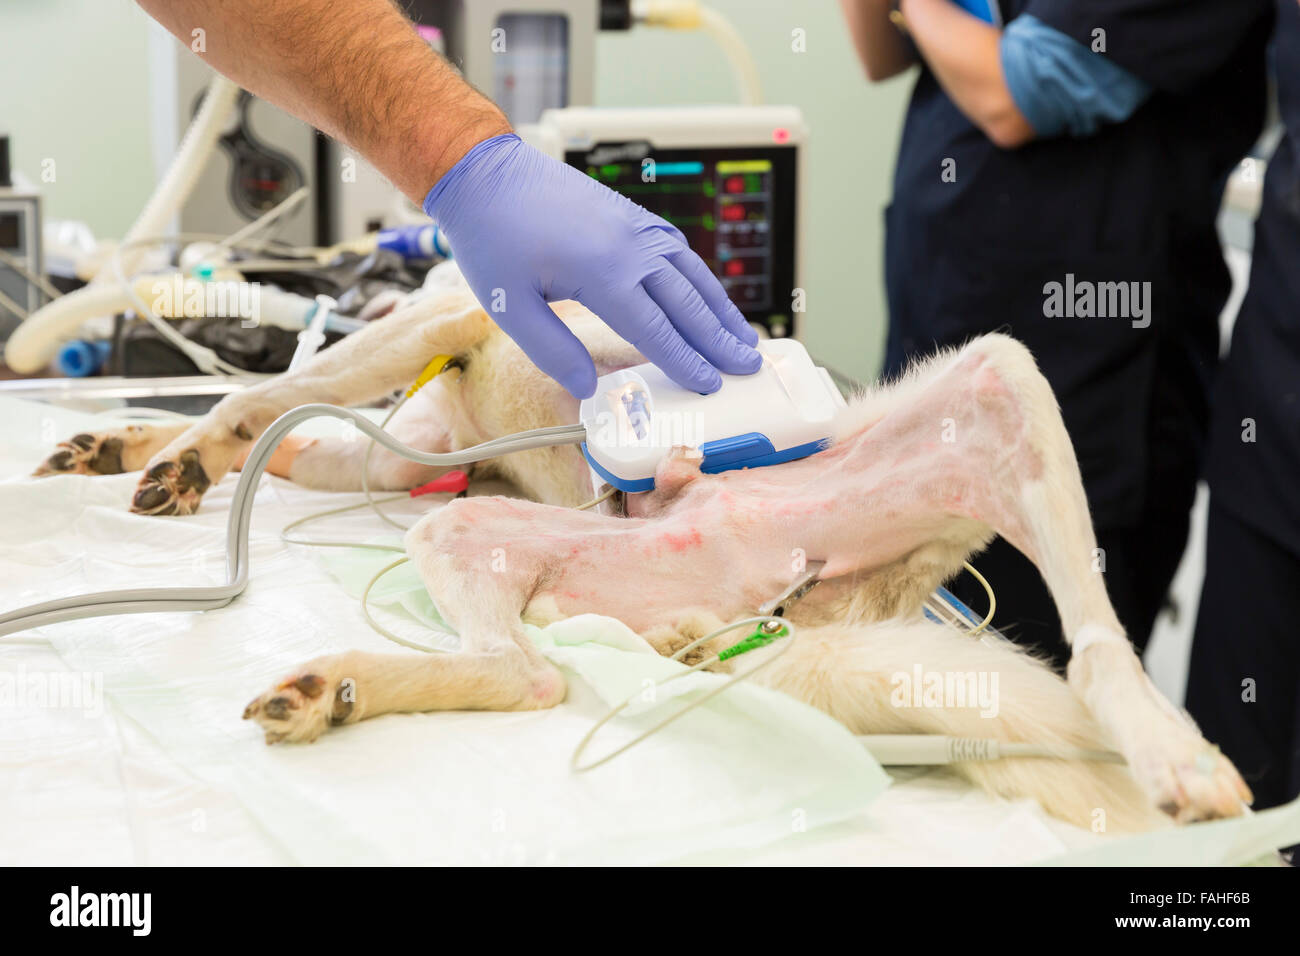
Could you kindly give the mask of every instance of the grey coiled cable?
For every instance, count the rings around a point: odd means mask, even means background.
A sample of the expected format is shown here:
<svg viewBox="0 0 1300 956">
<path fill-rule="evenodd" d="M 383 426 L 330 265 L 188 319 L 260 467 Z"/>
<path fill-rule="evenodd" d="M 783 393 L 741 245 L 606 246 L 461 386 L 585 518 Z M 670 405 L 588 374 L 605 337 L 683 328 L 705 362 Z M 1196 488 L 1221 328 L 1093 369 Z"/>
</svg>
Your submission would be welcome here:
<svg viewBox="0 0 1300 956">
<path fill-rule="evenodd" d="M 345 408 L 319 403 L 296 407 L 274 421 L 250 451 L 235 489 L 227 527 L 227 582 L 221 585 L 113 590 L 60 598 L 0 614 L 0 636 L 62 621 L 121 614 L 211 610 L 226 606 L 247 587 L 249 572 L 249 529 L 255 490 L 274 450 L 287 433 L 303 421 L 318 417 L 330 417 L 353 422 L 357 428 L 393 453 L 419 463 L 437 466 L 460 465 L 534 448 L 580 443 L 586 439 L 585 427 L 579 424 L 537 429 L 495 439 L 459 451 L 447 453 L 424 453 L 401 443 L 363 416 Z"/>
</svg>

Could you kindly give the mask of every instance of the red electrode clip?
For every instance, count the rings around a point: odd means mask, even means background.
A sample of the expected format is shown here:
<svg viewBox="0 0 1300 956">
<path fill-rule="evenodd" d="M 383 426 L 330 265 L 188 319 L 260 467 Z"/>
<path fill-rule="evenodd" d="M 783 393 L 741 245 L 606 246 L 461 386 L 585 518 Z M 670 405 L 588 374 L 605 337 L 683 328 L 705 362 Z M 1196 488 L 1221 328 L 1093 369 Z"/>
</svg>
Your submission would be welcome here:
<svg viewBox="0 0 1300 956">
<path fill-rule="evenodd" d="M 461 471 L 451 471 L 430 482 L 410 490 L 408 495 L 412 498 L 434 493 L 445 493 L 458 494 L 466 492 L 469 485 L 468 475 Z"/>
</svg>

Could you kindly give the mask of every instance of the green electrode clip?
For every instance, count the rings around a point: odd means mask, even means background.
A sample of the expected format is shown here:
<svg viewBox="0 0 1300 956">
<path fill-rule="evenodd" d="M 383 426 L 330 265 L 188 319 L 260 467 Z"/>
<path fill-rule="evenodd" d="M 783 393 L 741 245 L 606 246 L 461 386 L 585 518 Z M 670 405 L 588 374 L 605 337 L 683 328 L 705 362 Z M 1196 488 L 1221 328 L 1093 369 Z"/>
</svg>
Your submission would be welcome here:
<svg viewBox="0 0 1300 956">
<path fill-rule="evenodd" d="M 788 636 L 789 629 L 775 621 L 767 621 L 759 625 L 752 634 L 717 654 L 720 661 L 729 659 L 758 648 L 766 646 L 778 639 Z M 767 630 L 773 625 L 777 625 L 775 630 Z"/>
<path fill-rule="evenodd" d="M 780 595 L 764 604 L 759 610 L 760 615 L 774 615 L 773 619 L 761 622 L 752 634 L 719 653 L 719 661 L 730 659 L 755 649 L 766 646 L 781 638 L 788 636 L 790 630 L 774 617 L 784 614 L 788 605 L 795 603 L 820 582 L 818 576 L 825 565 L 825 561 L 816 560 L 807 562 L 800 576 Z"/>
<path fill-rule="evenodd" d="M 757 616 L 726 624 L 678 649 L 670 659 L 679 662 L 691 651 L 731 631 L 753 624 L 756 630 L 711 658 L 706 658 L 652 685 L 652 689 L 697 671 L 716 661 L 724 661 L 773 643 L 782 638 L 791 637 L 795 629 L 782 616 L 789 605 L 799 600 L 819 582 L 819 575 L 825 564 L 823 560 L 807 561 L 796 579 L 777 597 L 765 603 Z M 585 764 L 581 762 L 586 748 L 600 729 L 629 706 L 636 697 L 645 693 L 644 688 L 614 707 L 593 725 L 575 749 L 570 762 L 573 772 L 585 772 L 606 763 L 737 683 L 750 677 L 779 658 L 789 648 L 789 644 L 744 673 L 734 676 L 680 708 L 656 724 L 602 757 Z"/>
</svg>

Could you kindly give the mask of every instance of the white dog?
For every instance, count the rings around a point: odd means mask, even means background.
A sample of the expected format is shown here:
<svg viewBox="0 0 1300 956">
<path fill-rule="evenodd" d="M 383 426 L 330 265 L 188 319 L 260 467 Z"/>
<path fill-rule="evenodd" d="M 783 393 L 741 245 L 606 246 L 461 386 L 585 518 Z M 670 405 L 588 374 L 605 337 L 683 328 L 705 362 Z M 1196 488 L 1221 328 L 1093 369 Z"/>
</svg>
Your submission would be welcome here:
<svg viewBox="0 0 1300 956">
<path fill-rule="evenodd" d="M 1128 767 L 1042 757 L 960 764 L 958 770 L 993 793 L 1036 797 L 1049 812 L 1086 827 L 1104 810 L 1109 830 L 1159 826 L 1157 809 L 1180 822 L 1239 814 L 1251 795 L 1234 768 L 1149 681 L 1121 628 L 1093 560 L 1096 545 L 1075 457 L 1049 386 L 1022 345 L 996 334 L 920 364 L 899 382 L 864 391 L 840 414 L 833 447 L 801 462 L 703 476 L 695 451 L 680 448 L 662 464 L 652 493 L 614 497 L 597 512 L 571 510 L 592 494 L 587 466 L 576 446 L 531 450 L 475 465 L 475 474 L 504 476 L 528 498 L 460 498 L 416 523 L 405 545 L 435 602 L 462 637 L 461 653 L 421 657 L 353 652 L 312 660 L 252 702 L 244 714 L 264 727 L 267 741 L 311 741 L 330 727 L 394 711 L 548 708 L 565 698 L 565 677 L 534 648 L 521 626 L 593 611 L 621 619 L 666 655 L 728 621 L 744 617 L 792 583 L 799 555 L 826 561 L 821 584 L 790 613 L 800 632 L 794 648 L 755 679 L 830 713 L 856 733 L 938 733 L 1121 752 Z M 145 469 L 132 508 L 147 514 L 189 515 L 211 483 L 238 467 L 252 442 L 282 413 L 307 401 L 347 405 L 376 400 L 410 384 L 435 354 L 454 354 L 461 369 L 436 377 L 390 423 L 395 437 L 424 451 L 450 451 L 519 431 L 577 421 L 577 402 L 533 366 L 461 286 L 435 289 L 323 352 L 299 370 L 228 396 L 194 426 L 133 426 L 65 441 L 37 472 L 109 473 Z M 1027 654 L 990 647 L 922 618 L 922 601 L 999 533 L 1036 563 L 1054 597 L 1074 653 L 1065 682 Z M 270 469 L 306 486 L 334 490 L 360 489 L 364 442 L 288 439 Z M 919 667 L 930 673 L 997 673 L 1000 699 L 996 718 L 971 708 L 896 706 L 894 677 Z M 579 304 L 564 301 L 553 307 L 590 349 L 600 374 L 643 360 Z M 369 487 L 407 490 L 445 470 L 412 463 L 376 447 L 370 462 Z M 504 568 L 490 566 L 496 548 L 507 556 Z"/>
</svg>

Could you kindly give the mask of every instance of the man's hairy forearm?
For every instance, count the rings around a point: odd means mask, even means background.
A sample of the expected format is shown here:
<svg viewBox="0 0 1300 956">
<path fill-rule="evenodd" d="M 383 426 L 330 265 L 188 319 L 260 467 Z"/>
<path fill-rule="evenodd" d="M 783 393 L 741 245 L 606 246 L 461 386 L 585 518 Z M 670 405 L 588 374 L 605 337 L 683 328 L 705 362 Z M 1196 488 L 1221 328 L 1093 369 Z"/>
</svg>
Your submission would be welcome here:
<svg viewBox="0 0 1300 956">
<path fill-rule="evenodd" d="M 203 30 L 204 61 L 245 88 L 355 148 L 409 197 L 419 204 L 429 190 L 476 142 L 511 129 L 498 108 L 466 83 L 421 40 L 390 0 L 138 0 L 139 4 L 188 46 L 193 43 L 196 30 Z"/>
</svg>

